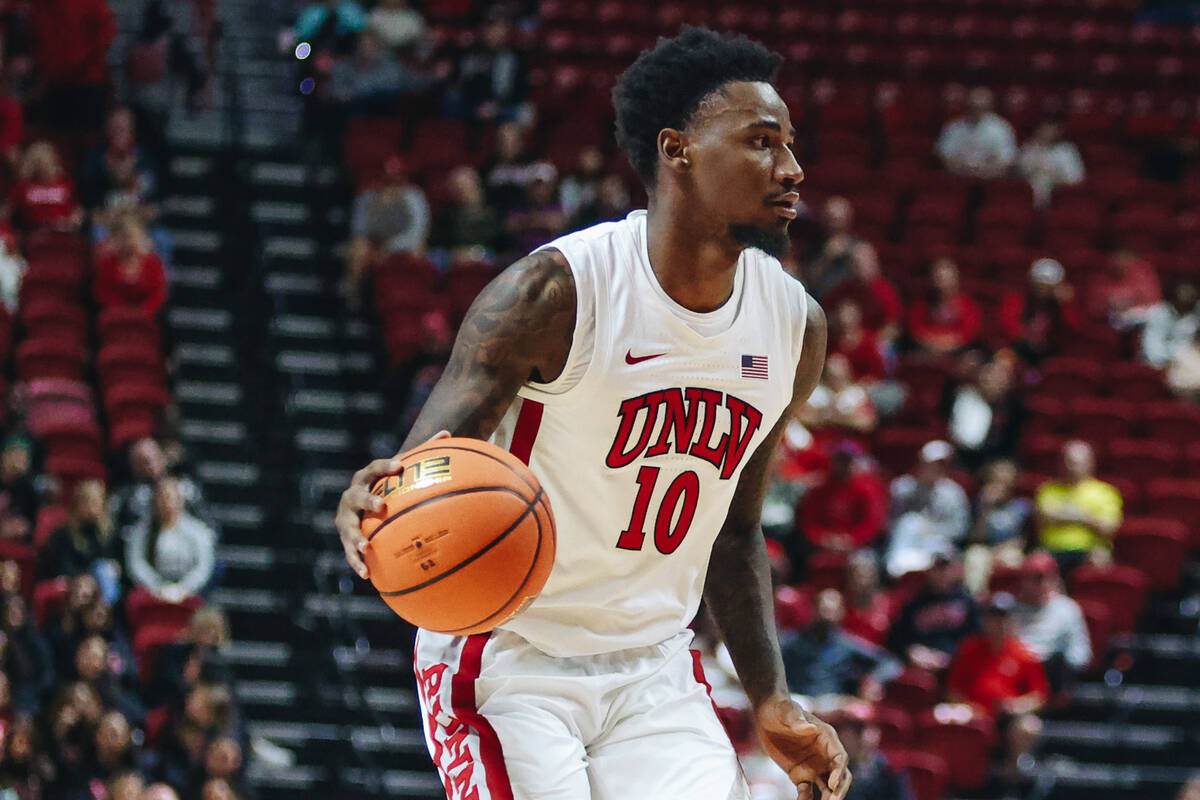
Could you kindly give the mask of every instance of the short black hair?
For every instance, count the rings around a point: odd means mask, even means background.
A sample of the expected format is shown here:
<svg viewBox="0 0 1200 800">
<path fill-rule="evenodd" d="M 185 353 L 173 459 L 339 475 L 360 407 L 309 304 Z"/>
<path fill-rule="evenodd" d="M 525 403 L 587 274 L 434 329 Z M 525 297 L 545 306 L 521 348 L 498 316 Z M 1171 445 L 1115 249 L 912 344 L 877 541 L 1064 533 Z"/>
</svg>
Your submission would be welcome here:
<svg viewBox="0 0 1200 800">
<path fill-rule="evenodd" d="M 660 38 L 653 49 L 643 51 L 629 68 L 618 78 L 613 91 L 613 99 L 616 115 L 616 140 L 648 189 L 655 187 L 658 133 L 665 128 L 683 129 L 706 97 L 729 82 L 773 82 L 783 58 L 742 35 L 721 34 L 706 28 L 688 26 L 674 39 Z"/>
</svg>

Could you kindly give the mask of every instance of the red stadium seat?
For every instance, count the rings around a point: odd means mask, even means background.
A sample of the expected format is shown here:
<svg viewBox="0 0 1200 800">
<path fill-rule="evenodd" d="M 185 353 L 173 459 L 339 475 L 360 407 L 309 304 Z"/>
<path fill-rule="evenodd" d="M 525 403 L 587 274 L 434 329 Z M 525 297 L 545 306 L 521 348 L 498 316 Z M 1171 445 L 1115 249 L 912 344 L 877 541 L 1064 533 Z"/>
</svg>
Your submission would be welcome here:
<svg viewBox="0 0 1200 800">
<path fill-rule="evenodd" d="M 26 418 L 31 431 L 40 436 L 43 431 L 66 425 L 91 425 L 95 423 L 96 415 L 90 386 L 81 382 L 62 379 L 40 379 L 29 382 L 29 391 L 26 403 Z"/>
<path fill-rule="evenodd" d="M 32 611 L 33 618 L 38 628 L 44 630 L 47 621 L 53 616 L 61 612 L 65 605 L 68 589 L 68 582 L 66 577 L 61 576 L 37 582 L 33 588 Z"/>
<path fill-rule="evenodd" d="M 417 315 L 397 314 L 386 319 L 384 325 L 384 346 L 392 366 L 404 364 L 419 353 L 425 338 L 425 330 L 422 317 Z"/>
<path fill-rule="evenodd" d="M 39 338 L 23 341 L 17 348 L 16 359 L 18 376 L 26 380 L 38 378 L 60 378 L 83 381 L 86 350 L 78 342 L 62 341 L 56 338 Z"/>
<path fill-rule="evenodd" d="M 916 800 L 944 800 L 949 779 L 949 770 L 945 759 L 932 753 L 917 751 L 893 751 L 888 754 L 889 760 L 895 768 L 904 770 L 908 775 Z"/>
<path fill-rule="evenodd" d="M 1118 474 L 1135 481 L 1149 481 L 1155 478 L 1168 477 L 1174 473 L 1180 460 L 1179 445 L 1168 441 L 1133 439 L 1114 439 L 1107 442 L 1108 455 L 1104 460 L 1107 472 Z"/>
<path fill-rule="evenodd" d="M 203 605 L 203 600 L 196 596 L 189 597 L 178 603 L 171 603 L 158 599 L 143 587 L 137 586 L 130 591 L 126 601 L 126 617 L 130 627 L 134 631 L 151 624 L 171 626 L 180 631 L 187 627 L 196 611 Z"/>
<path fill-rule="evenodd" d="M 1065 400 L 1057 397 L 1040 394 L 1029 397 L 1027 401 L 1028 418 L 1023 430 L 1024 435 L 1028 436 L 1048 434 L 1058 436 L 1064 434 L 1071 420 Z"/>
<path fill-rule="evenodd" d="M 923 713 L 916 718 L 916 737 L 921 749 L 944 758 L 949 768 L 950 783 L 958 789 L 978 789 L 987 779 L 991 748 L 996 738 L 995 726 L 991 719 L 965 705 L 940 705 Z"/>
<path fill-rule="evenodd" d="M 78 422 L 66 420 L 43 426 L 39 433 L 49 457 L 102 461 L 104 452 L 102 431 L 95 422 Z"/>
<path fill-rule="evenodd" d="M 163 646 L 175 642 L 183 629 L 175 624 L 148 624 L 136 630 L 133 636 L 132 646 L 140 680 L 143 687 L 148 687 L 153 676 L 159 654 Z"/>
<path fill-rule="evenodd" d="M 1103 664 L 1108 644 L 1113 633 L 1111 618 L 1111 614 L 1107 605 L 1093 600 L 1083 599 L 1077 600 L 1084 617 L 1090 640 L 1093 655 L 1089 670 L 1096 670 Z"/>
<path fill-rule="evenodd" d="M 67 521 L 68 511 L 65 507 L 58 505 L 44 505 L 39 508 L 33 538 L 34 547 L 40 549 L 44 547 L 54 532 Z"/>
<path fill-rule="evenodd" d="M 89 325 L 87 314 L 80 305 L 54 297 L 44 297 L 36 299 L 32 299 L 21 306 L 20 317 L 28 337 L 54 339 L 77 344 L 83 347 L 87 346 Z"/>
<path fill-rule="evenodd" d="M 402 120 L 389 116 L 357 116 L 350 120 L 343 143 L 344 162 L 358 185 L 364 185 L 374 179 L 384 163 L 401 149 L 403 126 Z"/>
<path fill-rule="evenodd" d="M 1060 357 L 1047 360 L 1040 367 L 1042 380 L 1039 391 L 1042 395 L 1047 395 L 1067 400 L 1074 397 L 1087 396 L 1095 394 L 1105 374 L 1104 365 L 1091 359 L 1068 357 Z"/>
<path fill-rule="evenodd" d="M 152 343 L 159 347 L 159 326 L 156 320 L 138 308 L 129 307 L 127 308 L 109 308 L 101 310 L 97 319 L 97 328 L 101 345 L 125 345 Z"/>
<path fill-rule="evenodd" d="M 1098 441 L 1110 438 L 1129 436 L 1139 415 L 1139 409 L 1136 404 L 1118 399 L 1091 397 L 1084 396 L 1073 399 L 1069 403 L 1072 420 L 1071 425 L 1073 435 L 1089 441 Z"/>
<path fill-rule="evenodd" d="M 499 270 L 493 265 L 481 262 L 467 262 L 454 265 L 446 275 L 446 285 L 450 298 L 452 308 L 458 319 L 462 317 L 479 293 L 499 274 Z"/>
<path fill-rule="evenodd" d="M 939 695 L 938 682 L 935 676 L 928 672 L 914 668 L 908 668 L 885 686 L 882 705 L 902 709 L 911 715 L 919 714 L 931 708 L 937 703 Z"/>
<path fill-rule="evenodd" d="M 79 234 L 67 231 L 49 230 L 32 231 L 25 240 L 25 250 L 31 262 L 37 261 L 49 256 L 71 256 L 81 263 L 85 263 L 88 256 L 88 251 L 86 242 Z"/>
<path fill-rule="evenodd" d="M 1135 362 L 1118 362 L 1107 365 L 1105 372 L 1105 381 L 1109 386 L 1112 395 L 1126 400 L 1141 401 L 1154 401 L 1168 398 L 1166 386 L 1161 373 L 1153 367 Z"/>
<path fill-rule="evenodd" d="M 919 451 L 926 443 L 938 437 L 939 431 L 932 431 L 928 428 L 909 428 L 889 427 L 880 430 L 875 437 L 875 443 L 872 451 L 880 463 L 893 474 L 903 474 L 913 466 Z"/>
<path fill-rule="evenodd" d="M 373 291 L 377 295 L 386 295 L 398 292 L 409 294 L 429 293 L 435 291 L 439 281 L 438 269 L 428 258 L 410 253 L 396 253 L 388 256 L 373 265 L 372 270 Z"/>
<path fill-rule="evenodd" d="M 1118 565 L 1101 568 L 1087 563 L 1077 568 L 1070 576 L 1070 595 L 1080 602 L 1087 600 L 1103 605 L 1108 610 L 1113 632 L 1133 632 L 1146 602 L 1147 578 L 1140 570 L 1126 565 Z"/>
<path fill-rule="evenodd" d="M 1141 403 L 1146 433 L 1150 438 L 1180 442 L 1200 441 L 1200 407 L 1190 404 L 1175 402 Z"/>
<path fill-rule="evenodd" d="M 1170 527 L 1163 527 L 1156 530 L 1138 530 L 1125 526 L 1114 539 L 1114 556 L 1119 563 L 1134 567 L 1145 574 L 1151 590 L 1162 591 L 1173 589 L 1179 582 L 1180 571 L 1188 552 L 1188 537 L 1186 531 Z"/>
<path fill-rule="evenodd" d="M 97 364 L 102 386 L 112 386 L 124 383 L 141 383 L 149 385 L 163 385 L 165 378 L 165 364 L 161 353 L 153 342 L 142 345 L 125 344 L 113 345 L 102 345 L 97 356 Z"/>
<path fill-rule="evenodd" d="M 1191 529 L 1191 546 L 1200 548 L 1200 479 L 1187 479 L 1160 478 L 1148 482 L 1146 507 L 1154 516 L 1177 520 Z"/>
<path fill-rule="evenodd" d="M 810 625 L 814 615 L 813 603 L 810 595 L 805 589 L 784 585 L 775 589 L 774 596 L 774 606 L 776 623 L 780 630 L 789 631 L 805 630 Z"/>
<path fill-rule="evenodd" d="M 1025 469 L 1035 473 L 1051 475 L 1059 473 L 1062 461 L 1062 449 L 1067 440 L 1066 436 L 1061 436 L 1050 434 L 1037 434 L 1024 437 L 1021 446 L 1021 455 L 1020 459 Z"/>
<path fill-rule="evenodd" d="M 848 558 L 845 553 L 827 550 L 817 550 L 810 555 L 805 565 L 806 578 L 804 582 L 806 587 L 814 594 L 827 589 L 835 589 L 842 593 L 845 589 L 846 569 Z"/>
<path fill-rule="evenodd" d="M 58 478 L 62 487 L 62 495 L 68 497 L 72 496 L 75 487 L 83 480 L 96 480 L 105 481 L 107 477 L 104 461 L 51 455 L 46 460 L 46 472 Z"/>
<path fill-rule="evenodd" d="M 880 731 L 879 748 L 886 752 L 908 750 L 913 744 L 913 726 L 911 716 L 900 708 L 878 706 L 873 709 L 873 721 Z"/>
</svg>

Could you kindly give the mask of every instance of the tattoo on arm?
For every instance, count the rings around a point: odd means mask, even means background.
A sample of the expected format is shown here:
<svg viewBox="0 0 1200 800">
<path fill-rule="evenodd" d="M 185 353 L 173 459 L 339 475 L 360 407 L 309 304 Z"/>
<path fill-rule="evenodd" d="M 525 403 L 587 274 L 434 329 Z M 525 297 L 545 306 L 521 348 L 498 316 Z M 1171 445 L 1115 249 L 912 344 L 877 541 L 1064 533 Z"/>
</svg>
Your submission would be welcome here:
<svg viewBox="0 0 1200 800">
<path fill-rule="evenodd" d="M 827 339 L 825 316 L 817 303 L 809 297 L 808 324 L 806 328 L 802 354 L 795 378 L 791 404 L 756 451 L 742 473 L 725 523 L 715 542 L 709 565 L 705 589 L 705 600 L 722 634 L 744 688 L 754 708 L 773 695 L 788 694 L 774 619 L 774 600 L 769 561 L 760 523 L 762 504 L 768 487 L 771 460 L 785 429 L 793 414 L 807 399 L 819 380 L 824 362 Z"/>
<path fill-rule="evenodd" d="M 453 435 L 486 439 L 491 435 L 513 401 L 520 386 L 531 379 L 544 382 L 555 379 L 565 366 L 574 330 L 576 303 L 574 279 L 564 256 L 556 250 L 544 250 L 521 259 L 492 281 L 474 301 L 461 325 L 448 364 L 409 433 L 402 449 L 408 450 L 445 428 Z"/>
</svg>

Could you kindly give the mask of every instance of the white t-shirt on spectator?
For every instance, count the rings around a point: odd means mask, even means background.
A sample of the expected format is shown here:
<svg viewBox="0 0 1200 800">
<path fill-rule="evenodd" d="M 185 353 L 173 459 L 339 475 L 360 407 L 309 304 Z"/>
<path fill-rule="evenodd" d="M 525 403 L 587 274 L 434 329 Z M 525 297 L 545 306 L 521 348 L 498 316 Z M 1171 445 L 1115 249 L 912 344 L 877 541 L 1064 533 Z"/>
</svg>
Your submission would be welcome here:
<svg viewBox="0 0 1200 800">
<path fill-rule="evenodd" d="M 974 123 L 964 117 L 947 124 L 941 133 L 935 147 L 936 153 L 944 160 L 960 160 L 973 167 L 994 163 L 1004 166 L 1012 164 L 1018 154 L 1013 127 L 999 115 L 990 112 Z"/>
</svg>

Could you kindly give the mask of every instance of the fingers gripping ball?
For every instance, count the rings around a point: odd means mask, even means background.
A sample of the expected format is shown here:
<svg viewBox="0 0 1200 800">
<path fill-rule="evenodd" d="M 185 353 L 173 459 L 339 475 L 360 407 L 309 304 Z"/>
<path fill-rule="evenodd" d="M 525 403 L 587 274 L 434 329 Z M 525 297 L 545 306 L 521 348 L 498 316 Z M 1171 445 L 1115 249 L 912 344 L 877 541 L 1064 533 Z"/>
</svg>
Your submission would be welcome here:
<svg viewBox="0 0 1200 800">
<path fill-rule="evenodd" d="M 388 605 L 405 620 L 430 631 L 459 635 L 487 632 L 513 617 L 541 592 L 555 559 L 556 533 L 549 501 L 536 477 L 518 458 L 488 442 L 465 438 L 441 438 L 413 450 L 405 456 L 400 475 L 381 478 L 371 490 L 385 501 L 380 512 L 363 514 L 362 531 L 368 542 L 363 554 L 372 582 Z"/>
</svg>

